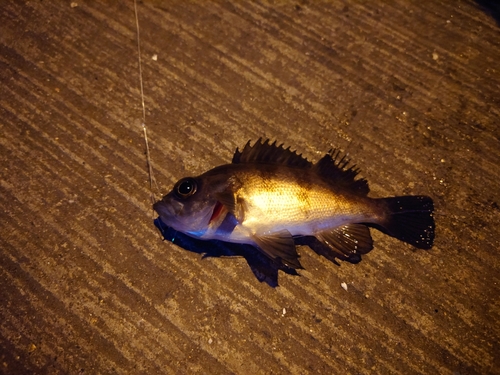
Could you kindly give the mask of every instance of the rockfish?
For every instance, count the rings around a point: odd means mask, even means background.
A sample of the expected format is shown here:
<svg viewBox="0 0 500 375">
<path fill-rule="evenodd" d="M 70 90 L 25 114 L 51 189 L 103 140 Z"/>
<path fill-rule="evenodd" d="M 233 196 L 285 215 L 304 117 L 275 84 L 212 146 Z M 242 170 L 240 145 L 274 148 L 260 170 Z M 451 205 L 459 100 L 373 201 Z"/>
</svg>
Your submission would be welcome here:
<svg viewBox="0 0 500 375">
<path fill-rule="evenodd" d="M 435 225 L 433 217 L 433 200 L 427 196 L 403 196 L 384 198 L 370 198 L 368 183 L 364 178 L 356 178 L 359 171 L 350 161 L 337 150 L 331 150 L 314 164 L 288 148 L 260 139 L 252 146 L 249 141 L 241 152 L 237 148 L 231 163 L 214 168 L 197 177 L 188 177 L 178 180 L 171 192 L 152 206 L 164 224 L 187 235 L 204 240 L 215 239 L 233 243 L 251 244 L 272 259 L 292 268 L 301 268 L 293 237 L 312 236 L 339 255 L 365 254 L 373 248 L 369 227 L 374 227 L 391 236 L 422 249 L 430 249 L 433 245 Z"/>
</svg>

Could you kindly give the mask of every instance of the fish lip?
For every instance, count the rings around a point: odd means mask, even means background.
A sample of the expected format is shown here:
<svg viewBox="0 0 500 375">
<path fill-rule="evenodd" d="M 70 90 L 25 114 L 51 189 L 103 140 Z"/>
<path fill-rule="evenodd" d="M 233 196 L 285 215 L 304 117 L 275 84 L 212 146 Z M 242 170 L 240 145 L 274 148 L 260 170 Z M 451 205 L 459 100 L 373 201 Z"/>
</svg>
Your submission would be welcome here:
<svg viewBox="0 0 500 375">
<path fill-rule="evenodd" d="M 153 209 L 159 214 L 160 214 L 159 209 L 160 211 L 160 208 L 164 205 L 162 201 L 158 201 L 153 204 Z"/>
<path fill-rule="evenodd" d="M 172 202 L 168 202 L 168 203 L 163 200 L 161 200 L 153 204 L 153 209 L 162 217 L 175 217 L 178 213 L 175 208 Z M 183 207 L 178 207 L 181 208 Z"/>
</svg>

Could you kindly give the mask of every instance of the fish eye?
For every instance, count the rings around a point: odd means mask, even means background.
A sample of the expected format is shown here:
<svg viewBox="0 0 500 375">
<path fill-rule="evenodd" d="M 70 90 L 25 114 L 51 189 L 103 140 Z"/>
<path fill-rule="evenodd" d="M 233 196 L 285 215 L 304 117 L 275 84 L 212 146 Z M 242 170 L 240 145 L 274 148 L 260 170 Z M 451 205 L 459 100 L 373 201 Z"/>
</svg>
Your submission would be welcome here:
<svg viewBox="0 0 500 375">
<path fill-rule="evenodd" d="M 184 178 L 178 182 L 174 188 L 174 190 L 176 194 L 179 198 L 186 198 L 192 195 L 196 192 L 197 188 L 197 185 L 196 181 L 192 178 Z"/>
</svg>

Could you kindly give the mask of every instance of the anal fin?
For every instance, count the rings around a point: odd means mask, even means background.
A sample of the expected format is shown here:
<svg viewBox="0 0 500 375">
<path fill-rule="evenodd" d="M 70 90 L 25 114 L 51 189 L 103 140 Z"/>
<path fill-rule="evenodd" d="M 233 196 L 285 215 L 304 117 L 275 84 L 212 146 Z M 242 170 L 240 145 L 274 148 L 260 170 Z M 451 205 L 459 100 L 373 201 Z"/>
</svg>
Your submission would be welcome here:
<svg viewBox="0 0 500 375">
<path fill-rule="evenodd" d="M 373 247 L 373 241 L 368 227 L 362 224 L 349 224 L 346 225 L 320 232 L 315 234 L 315 237 L 320 241 L 342 257 L 346 256 L 348 257 L 352 254 L 364 254 L 370 251 Z"/>
<path fill-rule="evenodd" d="M 286 265 L 297 270 L 303 268 L 300 263 L 298 258 L 299 258 L 292 235 L 286 230 L 280 231 L 262 235 L 254 235 L 253 239 L 259 248 L 268 256 L 272 259 L 279 259 Z"/>
</svg>

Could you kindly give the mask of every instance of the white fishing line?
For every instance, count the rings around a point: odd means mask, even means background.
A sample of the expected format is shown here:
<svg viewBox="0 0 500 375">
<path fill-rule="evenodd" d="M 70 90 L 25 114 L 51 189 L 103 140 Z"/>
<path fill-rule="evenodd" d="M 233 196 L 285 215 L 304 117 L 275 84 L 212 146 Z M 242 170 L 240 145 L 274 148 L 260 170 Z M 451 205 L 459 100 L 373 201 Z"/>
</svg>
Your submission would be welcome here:
<svg viewBox="0 0 500 375">
<path fill-rule="evenodd" d="M 149 178 L 149 183 L 152 203 L 155 203 L 156 200 L 153 188 L 153 184 L 158 192 L 159 190 L 158 186 L 154 177 L 150 154 L 147 132 L 146 121 L 146 114 L 144 94 L 143 76 L 142 67 L 142 59 L 140 43 L 140 29 L 139 24 L 137 4 L 137 0 L 134 0 L 134 6 L 136 26 L 137 38 L 137 47 L 138 57 L 139 75 L 140 89 L 142 109 L 142 126 L 144 137 Z M 154 209 L 153 214 L 154 216 Z"/>
</svg>

